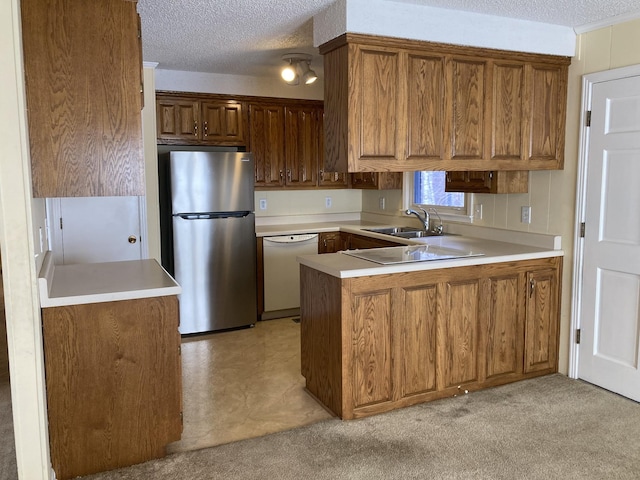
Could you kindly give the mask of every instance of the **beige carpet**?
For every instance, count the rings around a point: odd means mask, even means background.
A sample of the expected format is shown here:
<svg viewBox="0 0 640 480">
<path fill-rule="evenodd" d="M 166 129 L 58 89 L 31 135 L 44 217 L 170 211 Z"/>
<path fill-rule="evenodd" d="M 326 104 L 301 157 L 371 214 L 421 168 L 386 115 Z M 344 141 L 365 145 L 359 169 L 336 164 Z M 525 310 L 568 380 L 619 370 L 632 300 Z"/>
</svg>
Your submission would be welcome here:
<svg viewBox="0 0 640 480">
<path fill-rule="evenodd" d="M 640 479 L 640 404 L 587 384 L 558 375 L 551 375 L 404 409 L 360 420 L 345 422 L 335 419 L 288 431 L 202 450 L 171 455 L 162 459 L 116 471 L 84 477 L 88 480 L 142 479 L 244 479 L 316 479 L 320 480 L 397 479 Z"/>
</svg>

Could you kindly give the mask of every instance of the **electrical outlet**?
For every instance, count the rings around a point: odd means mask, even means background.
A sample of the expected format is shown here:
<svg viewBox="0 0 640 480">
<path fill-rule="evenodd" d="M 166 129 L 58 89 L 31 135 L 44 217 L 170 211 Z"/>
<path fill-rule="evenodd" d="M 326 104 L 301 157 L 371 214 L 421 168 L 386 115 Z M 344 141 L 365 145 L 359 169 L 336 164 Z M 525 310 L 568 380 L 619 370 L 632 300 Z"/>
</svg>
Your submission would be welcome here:
<svg viewBox="0 0 640 480">
<path fill-rule="evenodd" d="M 481 220 L 483 217 L 483 205 L 480 203 L 474 205 L 474 216 L 473 214 L 474 219 Z"/>
<path fill-rule="evenodd" d="M 530 224 L 531 222 L 531 207 L 529 206 L 522 206 L 521 209 L 521 223 Z"/>
<path fill-rule="evenodd" d="M 259 209 L 262 210 L 267 210 L 267 199 L 260 199 L 259 202 Z"/>
<path fill-rule="evenodd" d="M 384 210 L 385 208 L 385 197 L 380 197 L 379 200 L 379 208 L 380 210 Z"/>
<path fill-rule="evenodd" d="M 325 197 L 325 208 L 331 208 L 332 206 L 332 198 L 330 197 Z"/>
</svg>

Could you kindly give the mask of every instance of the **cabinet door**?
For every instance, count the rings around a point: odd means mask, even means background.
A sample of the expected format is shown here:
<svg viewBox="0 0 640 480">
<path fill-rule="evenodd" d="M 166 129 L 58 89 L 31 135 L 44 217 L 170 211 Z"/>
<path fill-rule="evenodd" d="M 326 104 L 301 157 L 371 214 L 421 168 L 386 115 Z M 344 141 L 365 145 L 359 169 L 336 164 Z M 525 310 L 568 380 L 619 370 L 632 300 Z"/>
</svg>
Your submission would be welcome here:
<svg viewBox="0 0 640 480">
<path fill-rule="evenodd" d="M 394 242 L 366 236 L 364 235 L 350 234 L 348 243 L 347 248 L 352 249 L 361 249 L 378 248 L 383 247 L 405 245 L 403 244 Z"/>
<path fill-rule="evenodd" d="M 444 147 L 444 96 L 445 92 L 444 63 L 444 56 L 430 56 L 409 52 L 407 62 L 407 153 L 407 160 L 426 159 L 439 160 L 443 159 Z"/>
<path fill-rule="evenodd" d="M 318 177 L 318 186 L 325 188 L 347 188 L 349 184 L 348 180 L 349 178 L 349 174 L 345 172 L 325 172 L 320 169 Z"/>
<path fill-rule="evenodd" d="M 399 379 L 400 391 L 400 397 L 404 397 L 436 391 L 437 351 L 436 335 L 437 315 L 437 284 L 428 284 L 401 288 L 401 316 L 396 317 L 398 342 L 394 344 L 394 361 L 398 363 L 394 367 L 394 375 Z"/>
<path fill-rule="evenodd" d="M 512 162 L 516 165 L 523 164 L 526 160 L 524 152 L 526 147 L 523 112 L 524 74 L 524 64 L 504 64 L 496 62 L 492 68 L 492 104 L 491 127 L 491 160 Z"/>
<path fill-rule="evenodd" d="M 180 439 L 182 428 L 182 380 L 178 326 L 178 298 L 173 296 L 47 308 L 42 309 L 51 462 L 58 479 L 66 479 L 140 463 L 163 455 L 166 444 Z"/>
<path fill-rule="evenodd" d="M 402 189 L 403 180 L 402 172 L 361 172 L 350 174 L 351 187 L 358 189 L 372 189 L 376 190 L 393 189 Z"/>
<path fill-rule="evenodd" d="M 343 245 L 341 232 L 323 232 L 319 234 L 318 252 L 319 254 L 328 253 L 334 253 L 338 251 L 343 250 Z"/>
<path fill-rule="evenodd" d="M 481 316 L 480 311 L 480 280 L 472 280 L 452 281 L 441 284 L 439 293 L 441 309 L 441 313 L 438 318 L 439 364 L 438 372 L 439 390 L 458 386 L 465 383 L 478 381 L 479 377 L 478 352 Z"/>
<path fill-rule="evenodd" d="M 526 319 L 524 367 L 525 373 L 546 370 L 557 371 L 558 304 L 558 275 L 556 270 L 550 269 L 528 272 L 527 277 Z"/>
<path fill-rule="evenodd" d="M 286 106 L 285 111 L 285 134 L 286 176 L 285 181 L 287 186 L 316 188 L 318 175 L 320 131 L 322 118 L 320 110 L 314 107 L 296 107 Z"/>
<path fill-rule="evenodd" d="M 528 66 L 528 87 L 526 91 L 529 110 L 526 114 L 526 127 L 530 135 L 528 142 L 527 160 L 529 167 L 541 169 L 563 169 L 564 140 L 567 88 L 567 66 L 535 65 Z"/>
<path fill-rule="evenodd" d="M 350 114 L 354 115 L 354 126 L 350 132 L 353 149 L 357 160 L 373 160 L 376 164 L 392 166 L 394 161 L 402 159 L 399 125 L 405 126 L 405 122 L 400 123 L 400 113 L 402 105 L 400 99 L 399 52 L 365 47 L 358 49 L 351 65 L 354 80 L 353 89 L 350 96 Z"/>
<path fill-rule="evenodd" d="M 140 79 L 141 63 L 138 34 L 138 18 L 135 2 L 104 0 L 84 2 L 21 0 L 22 32 L 33 193 L 34 197 L 107 196 L 144 195 L 144 163 L 142 145 Z"/>
<path fill-rule="evenodd" d="M 528 192 L 528 187 L 529 171 L 523 171 L 469 172 L 463 171 L 458 171 L 454 172 L 446 172 L 445 191 L 450 192 L 477 193 L 489 193 L 493 194 L 510 193 L 524 193 Z"/>
<path fill-rule="evenodd" d="M 349 345 L 352 350 L 351 361 L 353 407 L 357 408 L 391 400 L 392 390 L 391 351 L 391 289 L 384 289 L 377 291 L 355 294 L 352 299 L 352 309 L 353 315 L 350 333 L 351 340 Z"/>
<path fill-rule="evenodd" d="M 201 137 L 204 142 L 219 145 L 245 145 L 245 133 L 243 115 L 243 106 L 240 102 L 230 101 L 221 101 L 217 102 L 209 101 L 201 102 L 202 127 Z"/>
<path fill-rule="evenodd" d="M 284 187 L 285 162 L 284 143 L 284 108 L 280 106 L 266 106 L 258 104 L 250 104 L 249 108 L 250 126 L 250 148 L 254 155 L 256 171 L 255 187 Z"/>
<path fill-rule="evenodd" d="M 200 113 L 199 102 L 187 99 L 166 98 L 158 95 L 156 102 L 157 136 L 159 144 L 166 140 L 179 140 L 183 142 L 190 143 L 197 142 L 200 138 Z"/>
<path fill-rule="evenodd" d="M 522 374 L 522 368 L 524 329 L 524 297 L 520 294 L 524 280 L 524 275 L 516 273 L 497 277 L 491 277 L 487 279 L 488 292 L 483 296 L 489 300 L 482 311 L 487 315 L 485 332 L 485 379 L 489 380 L 506 375 Z"/>
<path fill-rule="evenodd" d="M 449 158 L 463 162 L 467 160 L 482 160 L 485 156 L 485 124 L 488 111 L 485 101 L 485 77 L 487 73 L 486 61 L 457 58 L 451 58 L 447 67 L 447 74 L 451 76 L 447 83 L 449 88 L 447 109 L 449 114 L 447 125 L 448 129 L 445 133 L 445 139 L 449 149 Z"/>
</svg>

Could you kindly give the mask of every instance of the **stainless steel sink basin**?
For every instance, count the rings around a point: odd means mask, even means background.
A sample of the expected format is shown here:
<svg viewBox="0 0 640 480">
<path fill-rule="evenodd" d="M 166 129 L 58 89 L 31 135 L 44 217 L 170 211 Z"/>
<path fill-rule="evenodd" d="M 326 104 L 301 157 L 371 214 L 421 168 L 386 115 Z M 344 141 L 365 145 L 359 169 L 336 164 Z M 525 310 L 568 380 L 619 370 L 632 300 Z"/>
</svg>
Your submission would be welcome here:
<svg viewBox="0 0 640 480">
<path fill-rule="evenodd" d="M 366 231 L 400 237 L 409 239 L 436 236 L 443 236 L 448 234 L 443 233 L 429 232 L 413 227 L 401 226 L 399 227 L 383 227 L 379 228 L 363 229 Z"/>
<path fill-rule="evenodd" d="M 371 232 L 385 234 L 390 235 L 394 235 L 406 233 L 423 232 L 420 229 L 412 227 L 401 226 L 399 227 L 383 227 L 379 228 L 363 229 L 363 230 Z"/>
</svg>

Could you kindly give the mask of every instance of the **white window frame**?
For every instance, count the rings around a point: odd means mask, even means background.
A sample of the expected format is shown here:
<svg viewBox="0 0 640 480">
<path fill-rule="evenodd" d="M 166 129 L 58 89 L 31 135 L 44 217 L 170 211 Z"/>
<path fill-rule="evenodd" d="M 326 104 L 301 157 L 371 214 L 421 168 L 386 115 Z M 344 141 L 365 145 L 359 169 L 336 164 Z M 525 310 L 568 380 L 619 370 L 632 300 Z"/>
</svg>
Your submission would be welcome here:
<svg viewBox="0 0 640 480">
<path fill-rule="evenodd" d="M 465 193 L 465 207 L 447 207 L 435 205 L 420 205 L 424 208 L 435 207 L 443 221 L 450 221 L 464 223 L 472 223 L 472 218 L 474 194 Z M 414 176 L 415 172 L 411 171 L 409 172 L 404 172 L 403 179 L 403 212 L 407 209 L 412 208 L 416 205 L 413 201 L 414 195 Z"/>
</svg>

